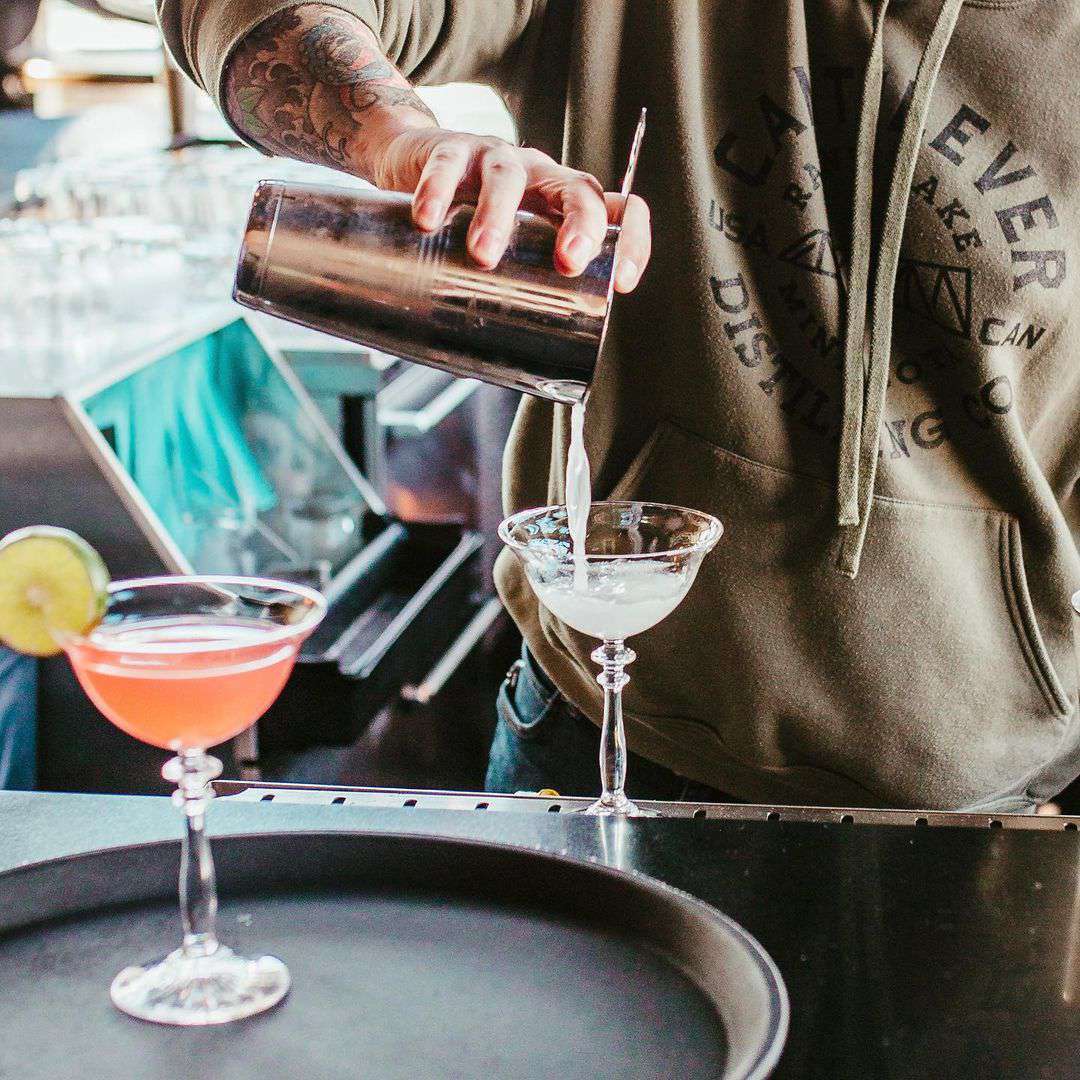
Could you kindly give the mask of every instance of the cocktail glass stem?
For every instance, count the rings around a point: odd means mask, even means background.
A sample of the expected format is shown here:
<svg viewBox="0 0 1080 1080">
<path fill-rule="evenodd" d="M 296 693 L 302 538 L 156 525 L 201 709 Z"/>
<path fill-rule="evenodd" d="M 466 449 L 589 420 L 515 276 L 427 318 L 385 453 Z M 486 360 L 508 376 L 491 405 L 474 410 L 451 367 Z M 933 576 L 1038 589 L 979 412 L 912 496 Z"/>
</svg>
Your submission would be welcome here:
<svg viewBox="0 0 1080 1080">
<path fill-rule="evenodd" d="M 591 659 L 602 667 L 596 679 L 604 691 L 603 722 L 600 746 L 600 763 L 602 787 L 601 803 L 614 809 L 622 808 L 628 801 L 624 791 L 626 776 L 626 744 L 622 705 L 622 689 L 630 680 L 624 668 L 637 657 L 621 640 L 607 641 L 593 652 Z"/>
<path fill-rule="evenodd" d="M 222 772 L 222 763 L 199 749 L 188 749 L 168 761 L 162 769 L 163 778 L 178 785 L 172 799 L 184 815 L 179 884 L 183 939 L 180 947 L 156 963 L 126 968 L 117 975 L 110 989 L 112 1000 L 121 1010 L 139 1018 L 165 1024 L 196 1026 L 229 1022 L 260 1012 L 279 1002 L 288 991 L 290 980 L 286 966 L 274 956 L 251 958 L 236 954 L 216 937 L 217 896 L 214 866 L 205 826 L 206 813 L 212 794 L 207 784 Z"/>
<path fill-rule="evenodd" d="M 181 915 L 184 933 L 182 951 L 186 958 L 194 959 L 211 955 L 219 948 L 215 928 L 218 904 L 213 860 L 205 827 L 206 812 L 212 793 L 207 785 L 223 771 L 221 762 L 199 750 L 184 750 L 163 767 L 163 777 L 178 784 L 172 799 L 185 815 L 185 830 L 182 843 L 179 885 Z"/>
<path fill-rule="evenodd" d="M 652 816 L 653 812 L 642 810 L 629 800 L 625 793 L 627 766 L 627 749 L 622 707 L 622 690 L 630 680 L 624 668 L 636 659 L 636 655 L 621 639 L 607 640 L 591 654 L 591 659 L 601 667 L 597 680 L 604 693 L 603 718 L 600 746 L 600 766 L 602 793 L 599 800 L 586 809 L 584 813 L 644 816 Z"/>
</svg>

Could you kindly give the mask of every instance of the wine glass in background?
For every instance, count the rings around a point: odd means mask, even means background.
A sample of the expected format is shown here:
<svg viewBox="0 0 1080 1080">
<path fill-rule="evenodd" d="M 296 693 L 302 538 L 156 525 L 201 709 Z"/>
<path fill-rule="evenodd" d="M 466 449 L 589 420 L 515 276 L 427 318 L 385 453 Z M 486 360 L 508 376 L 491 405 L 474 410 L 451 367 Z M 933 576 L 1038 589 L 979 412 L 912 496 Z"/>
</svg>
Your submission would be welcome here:
<svg viewBox="0 0 1080 1080">
<path fill-rule="evenodd" d="M 185 819 L 180 872 L 180 897 L 183 937 L 180 947 L 155 963 L 125 968 L 113 980 L 110 997 L 118 1008 L 141 1019 L 184 1026 L 217 1024 L 253 1015 L 277 1004 L 290 988 L 288 968 L 276 957 L 245 958 L 219 942 L 215 930 L 217 899 L 213 864 L 205 827 L 209 782 L 221 773 L 221 762 L 206 753 L 207 748 L 232 739 L 253 724 L 270 706 L 285 685 L 301 645 L 323 617 L 326 603 L 318 593 L 299 585 L 263 579 L 204 576 L 151 578 L 111 583 L 103 619 L 84 635 L 59 637 L 79 682 L 98 709 L 115 725 L 140 740 L 177 753 L 163 767 L 163 776 L 178 787 L 173 797 Z"/>
<path fill-rule="evenodd" d="M 591 505 L 585 544 L 585 574 L 575 576 L 575 563 L 565 505 L 522 511 L 500 524 L 499 535 L 520 560 L 536 596 L 558 619 L 577 631 L 603 642 L 590 656 L 602 668 L 597 678 L 604 696 L 600 754 L 602 794 L 584 813 L 648 816 L 625 795 L 626 747 L 621 692 L 629 680 L 624 668 L 637 657 L 625 640 L 649 629 L 667 617 L 683 600 L 695 579 L 702 560 L 722 536 L 722 523 L 704 512 L 658 503 L 609 501 Z"/>
</svg>

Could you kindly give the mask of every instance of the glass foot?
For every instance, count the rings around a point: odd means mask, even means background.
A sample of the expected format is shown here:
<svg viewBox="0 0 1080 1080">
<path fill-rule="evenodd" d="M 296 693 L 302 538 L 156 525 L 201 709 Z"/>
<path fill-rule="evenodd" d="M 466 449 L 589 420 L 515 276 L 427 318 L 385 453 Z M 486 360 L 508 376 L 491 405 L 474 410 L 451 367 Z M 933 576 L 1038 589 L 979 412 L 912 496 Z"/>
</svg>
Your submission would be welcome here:
<svg viewBox="0 0 1080 1080">
<path fill-rule="evenodd" d="M 289 990 L 290 976 L 283 962 L 272 956 L 250 959 L 236 955 L 228 947 L 220 946 L 209 956 L 189 957 L 177 950 L 151 966 L 126 968 L 114 978 L 110 991 L 111 1000 L 120 1010 L 140 1019 L 168 1025 L 199 1026 L 227 1023 L 263 1012 L 278 1003 Z"/>
<path fill-rule="evenodd" d="M 579 812 L 589 815 L 639 817 L 657 817 L 661 815 L 655 810 L 640 807 L 627 798 L 625 794 L 603 797 Z"/>
</svg>

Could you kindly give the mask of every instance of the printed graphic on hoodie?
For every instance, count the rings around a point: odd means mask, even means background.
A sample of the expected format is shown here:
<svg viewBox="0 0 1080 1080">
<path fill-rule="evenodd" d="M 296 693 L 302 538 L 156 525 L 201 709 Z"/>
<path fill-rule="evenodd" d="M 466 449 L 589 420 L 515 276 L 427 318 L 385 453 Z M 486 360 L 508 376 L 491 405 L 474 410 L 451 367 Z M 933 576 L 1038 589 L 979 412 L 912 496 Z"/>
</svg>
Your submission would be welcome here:
<svg viewBox="0 0 1080 1080">
<path fill-rule="evenodd" d="M 949 120 L 940 123 L 941 105 L 935 97 L 910 189 L 907 225 L 895 285 L 895 325 L 902 327 L 906 346 L 893 352 L 888 400 L 879 453 L 894 459 L 936 450 L 950 440 L 967 440 L 990 428 L 1015 407 L 1015 373 L 1054 335 L 1048 328 L 1062 317 L 1060 298 L 1069 271 L 1067 250 L 1058 241 L 1059 211 L 1028 150 L 1011 141 L 1007 120 L 993 120 L 965 102 L 948 103 Z M 849 253 L 825 222 L 824 189 L 853 171 L 855 124 L 860 103 L 857 67 L 840 64 L 815 75 L 827 85 L 817 99 L 833 109 L 833 131 L 849 137 L 844 144 L 827 145 L 815 127 L 810 76 L 802 65 L 791 68 L 788 90 L 775 96 L 764 89 L 741 119 L 720 132 L 713 150 L 719 184 L 706 210 L 709 224 L 731 253 L 709 281 L 734 358 L 792 422 L 833 442 L 839 438 L 841 411 L 833 373 L 843 362 L 842 320 L 847 300 Z M 893 155 L 913 86 L 911 82 L 897 110 L 880 121 L 877 155 Z M 804 282 L 829 282 L 840 300 L 831 321 Z M 790 317 L 785 325 L 766 326 L 764 307 Z M 742 209 L 755 197 L 760 209 L 756 216 Z"/>
</svg>

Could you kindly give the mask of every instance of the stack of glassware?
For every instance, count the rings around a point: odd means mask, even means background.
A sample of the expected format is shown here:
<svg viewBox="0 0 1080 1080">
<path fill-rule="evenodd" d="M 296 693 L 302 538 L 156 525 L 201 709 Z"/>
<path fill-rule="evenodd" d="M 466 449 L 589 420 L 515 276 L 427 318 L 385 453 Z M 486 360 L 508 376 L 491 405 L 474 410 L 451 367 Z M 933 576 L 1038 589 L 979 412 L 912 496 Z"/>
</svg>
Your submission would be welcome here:
<svg viewBox="0 0 1080 1080">
<path fill-rule="evenodd" d="M 341 184 L 364 183 L 317 166 L 266 157 L 250 149 L 215 145 L 133 157 L 75 158 L 26 169 L 16 175 L 13 210 L 0 219 L 0 278 L 6 285 L 0 296 L 0 387 L 17 391 L 20 383 L 42 389 L 90 379 L 102 367 L 154 343 L 228 300 L 236 255 L 255 183 L 269 177 Z"/>
</svg>

